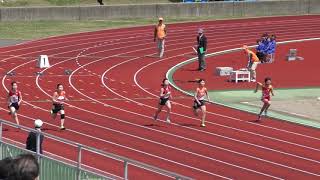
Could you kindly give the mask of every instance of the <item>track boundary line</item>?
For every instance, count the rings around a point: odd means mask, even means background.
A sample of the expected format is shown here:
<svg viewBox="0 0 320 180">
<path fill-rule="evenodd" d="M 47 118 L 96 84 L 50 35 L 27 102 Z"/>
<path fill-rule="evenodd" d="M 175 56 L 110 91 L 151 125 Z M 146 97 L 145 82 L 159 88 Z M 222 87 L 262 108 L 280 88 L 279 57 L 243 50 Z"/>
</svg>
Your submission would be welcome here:
<svg viewBox="0 0 320 180">
<path fill-rule="evenodd" d="M 179 68 L 177 67 L 181 67 L 194 61 L 198 58 L 196 57 L 195 57 L 179 63 L 172 67 L 167 71 L 166 76 L 169 80 L 169 83 L 176 89 L 184 94 L 188 95 L 189 96 L 193 96 L 193 94 L 182 89 L 175 84 L 172 77 L 174 72 Z M 309 41 L 315 41 L 320 40 L 320 38 L 316 37 L 314 38 L 301 39 L 295 40 L 291 40 L 287 41 L 277 42 L 278 45 L 283 44 L 291 43 L 295 43 Z M 216 52 L 212 53 L 206 55 L 206 57 L 216 56 L 218 55 L 225 54 L 242 50 L 242 48 L 232 48 L 234 49 L 230 49 Z M 212 101 L 208 101 L 208 102 L 230 108 L 239 110 L 243 111 L 242 110 L 236 107 L 233 107 L 229 105 Z M 244 112 L 248 112 L 253 114 L 257 114 L 257 112 L 253 112 L 253 111 L 248 110 Z M 251 48 L 256 47 L 256 45 L 255 45 L 250 45 L 252 46 L 247 46 Z M 215 114 L 219 116 L 221 114 L 216 113 Z M 287 121 L 291 122 L 292 121 L 286 120 Z M 275 118 L 277 117 L 272 117 Z"/>
</svg>

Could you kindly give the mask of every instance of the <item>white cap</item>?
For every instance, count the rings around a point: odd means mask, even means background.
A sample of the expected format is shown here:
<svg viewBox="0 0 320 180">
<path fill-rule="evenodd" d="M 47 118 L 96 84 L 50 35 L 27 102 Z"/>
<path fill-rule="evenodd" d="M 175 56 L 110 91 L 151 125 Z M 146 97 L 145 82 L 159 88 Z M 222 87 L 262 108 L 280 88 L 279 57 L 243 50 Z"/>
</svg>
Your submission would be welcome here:
<svg viewBox="0 0 320 180">
<path fill-rule="evenodd" d="M 201 34 L 205 31 L 201 28 L 199 28 L 198 31 L 198 33 L 202 33 Z"/>
<path fill-rule="evenodd" d="M 35 127 L 36 128 L 41 128 L 43 124 L 43 121 L 39 119 L 37 119 L 37 121 L 36 119 L 34 123 Z"/>
</svg>

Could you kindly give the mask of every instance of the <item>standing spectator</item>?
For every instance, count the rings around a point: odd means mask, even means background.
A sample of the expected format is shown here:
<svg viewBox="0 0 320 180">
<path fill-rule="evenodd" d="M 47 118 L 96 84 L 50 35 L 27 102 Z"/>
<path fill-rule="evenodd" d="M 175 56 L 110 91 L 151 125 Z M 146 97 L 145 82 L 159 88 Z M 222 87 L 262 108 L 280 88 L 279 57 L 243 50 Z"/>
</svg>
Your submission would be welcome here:
<svg viewBox="0 0 320 180">
<path fill-rule="evenodd" d="M 31 131 L 28 136 L 26 143 L 26 149 L 30 150 L 34 152 L 37 152 L 37 133 Z M 43 124 L 43 123 L 40 119 L 36 119 L 34 123 L 36 131 L 39 133 L 41 132 L 41 128 Z M 42 148 L 42 144 L 44 137 L 41 133 L 40 136 L 40 149 L 39 151 L 41 155 L 43 153 Z"/>
<path fill-rule="evenodd" d="M 100 5 L 104 5 L 103 0 L 97 0 L 97 1 Z"/>
<path fill-rule="evenodd" d="M 166 36 L 167 34 L 166 25 L 162 22 L 165 20 L 161 17 L 160 16 L 159 21 L 155 28 L 154 33 L 154 42 L 158 41 L 157 42 L 158 54 L 160 58 L 162 58 L 164 53 L 165 41 Z"/>
<path fill-rule="evenodd" d="M 205 35 L 204 34 L 204 30 L 200 28 L 198 31 L 197 42 L 197 47 L 198 59 L 199 65 L 198 69 L 199 71 L 203 71 L 206 70 L 205 53 L 206 53 L 207 45 L 207 39 Z"/>
<path fill-rule="evenodd" d="M 264 33 L 262 36 L 262 41 L 263 47 L 262 51 L 264 55 L 264 59 L 262 59 L 262 63 L 265 63 L 267 60 L 267 52 L 270 45 L 270 40 L 269 35 L 268 33 Z"/>
<path fill-rule="evenodd" d="M 243 48 L 243 49 L 247 55 L 248 59 L 248 63 L 247 67 L 250 72 L 251 81 L 254 82 L 256 82 L 256 69 L 258 65 L 260 62 L 259 58 L 257 57 L 255 53 L 248 49 L 248 46 L 244 45 Z"/>
<path fill-rule="evenodd" d="M 258 39 L 257 41 L 257 45 L 256 52 L 257 50 L 256 54 L 260 61 L 263 63 L 265 62 L 266 57 L 264 53 L 264 46 L 265 46 L 263 42 L 262 44 L 262 39 Z"/>
<path fill-rule="evenodd" d="M 270 39 L 268 40 L 270 41 L 267 51 L 267 61 L 270 63 L 274 62 L 274 58 L 276 47 L 276 37 L 275 35 L 271 35 Z"/>
</svg>

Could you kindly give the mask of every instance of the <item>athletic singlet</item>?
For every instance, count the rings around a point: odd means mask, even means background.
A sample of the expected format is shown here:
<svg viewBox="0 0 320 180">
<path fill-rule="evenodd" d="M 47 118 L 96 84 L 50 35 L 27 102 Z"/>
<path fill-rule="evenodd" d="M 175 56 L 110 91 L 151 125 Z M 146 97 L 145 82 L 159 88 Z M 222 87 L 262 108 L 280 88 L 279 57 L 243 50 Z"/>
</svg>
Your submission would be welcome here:
<svg viewBox="0 0 320 180">
<path fill-rule="evenodd" d="M 163 24 L 159 26 L 159 25 L 156 26 L 157 32 L 157 38 L 159 39 L 163 39 L 165 36 L 165 25 Z"/>
<path fill-rule="evenodd" d="M 262 87 L 262 97 L 263 99 L 268 98 L 270 98 L 270 94 L 273 88 L 271 85 L 269 87 L 263 86 Z"/>
<path fill-rule="evenodd" d="M 165 87 L 161 88 L 163 89 L 163 93 L 161 95 L 162 98 L 169 98 L 170 96 L 171 90 L 170 86 Z"/>
<path fill-rule="evenodd" d="M 9 93 L 10 103 L 18 103 L 20 99 L 20 91 L 17 90 L 16 92 L 12 92 L 11 89 Z"/>
<path fill-rule="evenodd" d="M 207 89 L 205 88 L 199 89 L 201 88 L 197 88 L 197 96 L 198 100 L 204 100 L 206 95 Z"/>
<path fill-rule="evenodd" d="M 259 62 L 260 61 L 256 54 L 250 50 L 247 50 L 248 56 L 250 56 L 251 54 L 252 58 L 251 61 L 254 62 Z"/>
<path fill-rule="evenodd" d="M 58 102 L 61 102 L 65 100 L 65 93 L 66 95 L 65 91 L 63 91 L 59 92 L 61 93 L 57 92 L 58 93 L 58 97 L 57 98 Z"/>
</svg>

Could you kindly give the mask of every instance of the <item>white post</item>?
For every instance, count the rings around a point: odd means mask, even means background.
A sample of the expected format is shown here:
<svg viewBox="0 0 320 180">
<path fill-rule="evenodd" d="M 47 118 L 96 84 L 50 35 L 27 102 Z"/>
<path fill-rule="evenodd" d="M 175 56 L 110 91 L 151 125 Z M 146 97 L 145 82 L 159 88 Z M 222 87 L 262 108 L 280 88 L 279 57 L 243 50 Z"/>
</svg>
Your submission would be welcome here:
<svg viewBox="0 0 320 180">
<path fill-rule="evenodd" d="M 235 82 L 238 83 L 238 71 L 236 71 L 235 76 Z"/>
<path fill-rule="evenodd" d="M 78 155 L 77 170 L 77 174 L 78 172 L 77 176 L 77 180 L 81 180 L 81 168 L 82 154 L 82 146 L 80 145 L 78 145 Z"/>
<path fill-rule="evenodd" d="M 128 180 L 128 162 L 126 161 L 124 161 L 124 180 Z"/>
<path fill-rule="evenodd" d="M 2 136 L 3 124 L 1 120 L 0 123 L 0 160 L 2 160 L 3 159 L 2 154 L 2 147 L 3 149 L 2 144 Z"/>
<path fill-rule="evenodd" d="M 3 125 L 2 121 L 0 121 L 0 142 L 2 142 L 2 135 Z"/>
<path fill-rule="evenodd" d="M 39 131 L 37 131 L 36 138 L 36 154 L 38 162 L 40 162 L 40 135 L 41 135 Z"/>
<path fill-rule="evenodd" d="M 36 136 L 37 134 L 36 143 L 36 152 L 38 156 L 40 153 L 40 134 L 38 131 L 37 133 Z"/>
</svg>

